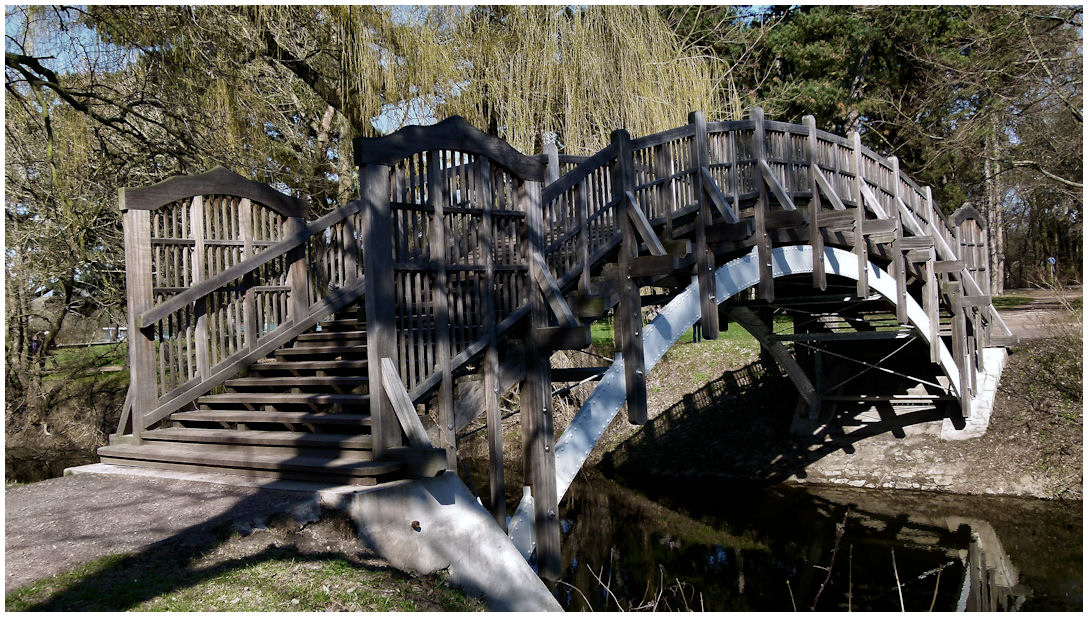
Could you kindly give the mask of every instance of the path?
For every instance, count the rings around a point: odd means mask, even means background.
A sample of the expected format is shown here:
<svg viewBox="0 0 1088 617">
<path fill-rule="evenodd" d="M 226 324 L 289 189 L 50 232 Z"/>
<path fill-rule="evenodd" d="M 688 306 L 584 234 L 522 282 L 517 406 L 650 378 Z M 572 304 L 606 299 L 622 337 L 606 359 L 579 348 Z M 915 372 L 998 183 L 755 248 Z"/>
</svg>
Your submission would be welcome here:
<svg viewBox="0 0 1088 617">
<path fill-rule="evenodd" d="M 1072 287 L 1063 290 L 1039 289 L 1005 289 L 1004 296 L 1025 296 L 1032 299 L 1032 303 L 1012 308 L 998 310 L 1011 330 L 1023 340 L 1048 337 L 1053 335 L 1049 332 L 1053 318 L 1073 300 L 1082 298 L 1082 287 Z"/>
<path fill-rule="evenodd" d="M 108 555 L 137 551 L 171 538 L 199 542 L 219 524 L 258 519 L 274 511 L 305 500 L 312 493 L 203 482 L 149 475 L 81 473 L 5 489 L 5 593 L 25 585 Z"/>
</svg>

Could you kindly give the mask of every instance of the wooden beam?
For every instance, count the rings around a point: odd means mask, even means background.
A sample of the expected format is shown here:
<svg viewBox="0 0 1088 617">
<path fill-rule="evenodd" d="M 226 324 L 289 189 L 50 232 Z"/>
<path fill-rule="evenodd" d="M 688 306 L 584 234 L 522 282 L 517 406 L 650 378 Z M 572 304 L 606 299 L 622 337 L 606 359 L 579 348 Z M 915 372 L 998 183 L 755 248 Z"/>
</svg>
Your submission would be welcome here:
<svg viewBox="0 0 1088 617">
<path fill-rule="evenodd" d="M 391 358 L 385 357 L 381 359 L 382 384 L 383 390 L 388 397 L 395 414 L 410 446 L 419 449 L 429 449 L 433 446 L 420 420 L 413 403 L 407 392 Z"/>
<path fill-rule="evenodd" d="M 907 297 L 906 280 L 906 265 L 904 261 L 903 233 L 901 227 L 901 218 L 898 204 L 902 202 L 900 190 L 899 164 L 897 157 L 893 156 L 888 159 L 892 167 L 893 186 L 892 215 L 888 220 L 891 224 L 893 236 L 892 257 L 892 269 L 896 282 L 896 315 L 898 324 L 908 324 L 908 319 L 906 301 Z M 884 223 L 883 219 L 874 223 Z"/>
<path fill-rule="evenodd" d="M 585 349 L 592 344 L 592 337 L 590 327 L 583 325 L 573 326 L 546 326 L 533 329 L 537 347 L 547 353 L 557 350 Z"/>
<path fill-rule="evenodd" d="M 680 258 L 676 255 L 667 254 L 660 256 L 641 256 L 631 258 L 628 267 L 628 275 L 633 279 L 637 279 L 665 275 L 670 274 L 679 268 L 680 262 Z"/>
<path fill-rule="evenodd" d="M 869 208 L 878 219 L 889 218 L 884 208 L 877 199 L 875 195 L 867 183 L 862 182 L 861 186 L 862 200 Z"/>
<path fill-rule="evenodd" d="M 816 409 L 819 403 L 817 393 L 811 382 L 794 357 L 776 338 L 768 327 L 751 309 L 738 307 L 729 307 L 724 310 L 730 319 L 740 325 L 762 344 L 761 346 L 779 365 L 797 389 L 803 400 L 808 404 L 810 409 Z"/>
<path fill-rule="evenodd" d="M 565 383 L 578 382 L 600 377 L 609 369 L 608 365 L 598 367 L 584 367 L 552 368 L 552 376 L 553 382 L 561 382 Z"/>
<path fill-rule="evenodd" d="M 781 205 L 788 210 L 796 210 L 794 203 L 780 183 L 776 176 L 765 160 L 761 158 L 759 161 L 759 166 L 764 180 L 770 188 Z"/>
<path fill-rule="evenodd" d="M 899 340 L 918 337 L 917 333 L 911 330 L 893 330 L 885 331 L 873 330 L 871 331 L 836 332 L 820 332 L 771 335 L 769 339 L 780 341 L 813 342 L 830 342 L 872 340 Z"/>
</svg>

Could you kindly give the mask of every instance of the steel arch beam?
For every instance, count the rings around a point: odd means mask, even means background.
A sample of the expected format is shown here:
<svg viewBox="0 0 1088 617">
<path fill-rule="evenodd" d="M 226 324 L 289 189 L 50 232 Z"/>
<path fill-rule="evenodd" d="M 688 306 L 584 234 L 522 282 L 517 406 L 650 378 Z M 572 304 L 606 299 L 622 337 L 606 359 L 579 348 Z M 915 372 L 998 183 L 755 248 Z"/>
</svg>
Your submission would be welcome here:
<svg viewBox="0 0 1088 617">
<path fill-rule="evenodd" d="M 558 499 L 562 498 L 588 456 L 625 401 L 624 367 L 621 359 L 616 359 L 555 444 L 555 453 Z M 643 331 L 644 359 L 647 372 L 652 369 L 665 353 L 700 317 L 700 300 L 695 282 L 665 306 Z M 715 296 L 719 303 L 759 283 L 760 277 L 755 249 L 750 253 L 726 263 L 715 271 Z M 906 295 L 908 322 L 917 328 L 919 335 L 931 345 L 939 346 L 939 364 L 950 381 L 952 390 L 958 394 L 959 372 L 951 353 L 941 340 L 932 341 L 929 319 L 924 310 L 911 296 Z M 807 245 L 776 247 L 771 252 L 773 278 L 813 272 L 813 248 Z M 532 497 L 525 497 L 510 520 L 509 534 L 516 547 L 527 559 L 533 552 Z M 823 252 L 825 272 L 857 281 L 860 274 L 855 253 L 827 246 Z M 870 288 L 896 306 L 897 296 L 895 278 L 869 261 L 867 271 Z"/>
</svg>

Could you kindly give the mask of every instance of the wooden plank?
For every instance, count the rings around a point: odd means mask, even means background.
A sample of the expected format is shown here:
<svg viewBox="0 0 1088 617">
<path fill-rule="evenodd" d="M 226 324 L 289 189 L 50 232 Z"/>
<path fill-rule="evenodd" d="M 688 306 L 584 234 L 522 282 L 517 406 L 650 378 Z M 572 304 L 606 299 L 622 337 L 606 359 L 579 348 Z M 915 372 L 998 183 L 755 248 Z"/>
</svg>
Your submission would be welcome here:
<svg viewBox="0 0 1088 617">
<path fill-rule="evenodd" d="M 771 241 L 767 231 L 766 218 L 770 210 L 767 182 L 759 173 L 757 183 L 759 187 L 759 198 L 754 208 L 755 234 L 758 267 L 760 276 L 758 284 L 758 297 L 767 302 L 774 302 L 774 283 L 771 259 Z M 763 111 L 761 107 L 753 107 L 750 112 L 754 127 L 752 139 L 752 157 L 762 164 L 764 159 L 765 127 Z"/>
<path fill-rule="evenodd" d="M 751 237 L 754 232 L 754 225 L 751 219 L 747 219 L 735 224 L 722 223 L 707 227 L 705 233 L 705 239 L 707 243 L 736 242 L 746 240 Z"/>
<path fill-rule="evenodd" d="M 868 273 L 868 259 L 866 242 L 864 236 L 865 209 L 863 205 L 863 195 L 866 187 L 863 175 L 860 135 L 854 130 L 850 135 L 850 139 L 852 150 L 852 166 L 855 176 L 853 185 L 855 194 L 854 225 L 854 252 L 856 256 L 859 275 L 857 281 L 857 296 L 869 296 Z"/>
<path fill-rule="evenodd" d="M 396 416 L 410 446 L 421 449 L 433 447 L 416 411 L 415 407 L 402 382 L 395 366 L 391 358 L 383 357 L 381 361 L 381 368 L 383 389 L 390 402 Z"/>
<path fill-rule="evenodd" d="M 812 248 L 812 274 L 813 286 L 822 290 L 827 290 L 827 283 L 824 259 L 824 247 L 823 236 L 820 232 L 819 216 L 822 206 L 817 179 L 819 171 L 817 152 L 816 122 L 814 116 L 808 114 L 802 119 L 806 129 L 806 157 L 808 164 L 807 170 L 808 184 L 811 192 L 811 196 L 808 207 L 809 213 L 809 244 Z"/>
<path fill-rule="evenodd" d="M 154 328 L 139 328 L 136 317 L 151 306 L 153 302 L 152 287 L 151 228 L 149 211 L 126 208 L 126 198 L 123 190 L 120 195 L 124 234 L 127 301 L 129 319 L 128 346 L 132 400 L 131 422 L 132 434 L 138 443 L 149 422 L 148 416 L 156 404 L 158 396 L 157 387 Z"/>
<path fill-rule="evenodd" d="M 960 306 L 964 308 L 970 308 L 987 307 L 992 304 L 992 299 L 990 296 L 980 295 L 964 295 L 959 298 Z"/>
<path fill-rule="evenodd" d="M 359 171 L 363 219 L 364 253 L 365 316 L 367 328 L 367 355 L 369 384 L 383 383 L 381 358 L 396 358 L 396 326 L 394 314 L 396 302 L 393 260 L 393 226 L 389 187 L 390 168 L 378 165 L 362 166 Z M 370 398 L 370 410 L 373 426 L 375 457 L 380 458 L 387 449 L 402 445 L 401 431 L 397 430 L 396 413 L 388 396 L 377 395 Z"/>
<path fill-rule="evenodd" d="M 437 400 L 440 447 L 446 450 L 448 467 L 455 470 L 457 463 L 454 411 L 452 366 L 451 361 L 453 350 L 446 265 L 448 258 L 448 242 L 446 233 L 445 208 L 449 204 L 450 196 L 443 169 L 444 152 L 429 150 L 426 155 L 427 200 L 434 209 L 430 231 L 431 260 L 436 266 L 431 293 L 431 300 L 434 312 L 435 326 L 435 367 L 441 378 Z"/>
<path fill-rule="evenodd" d="M 739 220 L 730 203 L 734 198 L 723 193 L 707 167 L 701 166 L 699 169 L 702 180 L 702 184 L 703 190 L 707 196 L 726 222 L 735 223 Z"/>
<path fill-rule="evenodd" d="M 768 212 L 763 220 L 767 230 L 792 227 L 801 227 L 807 225 L 807 212 L 804 210 L 780 210 Z"/>
<path fill-rule="evenodd" d="M 779 202 L 779 204 L 787 210 L 796 210 L 796 206 L 779 181 L 777 177 L 767 163 L 765 159 L 760 159 L 759 164 L 760 170 L 764 181 L 768 186 Z"/>
<path fill-rule="evenodd" d="M 898 223 L 895 219 L 887 218 L 889 219 L 866 220 L 864 232 L 868 237 L 876 234 L 895 234 L 898 229 Z"/>
<path fill-rule="evenodd" d="M 700 297 L 700 317 L 705 338 L 709 340 L 716 339 L 718 335 L 718 315 L 715 297 L 716 290 L 713 278 L 714 257 L 708 246 L 707 229 L 712 220 L 707 201 L 706 191 L 703 187 L 704 180 L 702 174 L 696 174 L 693 180 L 698 209 L 695 216 L 695 240 L 696 274 Z M 689 124 L 693 126 L 694 138 L 691 142 L 691 150 L 689 160 L 693 161 L 700 167 L 709 166 L 706 122 L 702 112 L 696 111 L 689 114 Z"/>
<path fill-rule="evenodd" d="M 789 334 L 769 335 L 770 339 L 779 341 L 824 342 L 832 341 L 836 342 L 845 341 L 874 340 L 899 340 L 917 337 L 917 333 L 910 330 L 869 330 L 867 331 L 833 332 L 809 332 Z"/>
<path fill-rule="evenodd" d="M 624 194 L 627 200 L 627 213 L 636 231 L 646 245 L 651 255 L 660 256 L 665 255 L 666 251 L 661 241 L 653 230 L 652 226 L 642 210 L 640 205 L 633 192 L 626 190 Z"/>
</svg>

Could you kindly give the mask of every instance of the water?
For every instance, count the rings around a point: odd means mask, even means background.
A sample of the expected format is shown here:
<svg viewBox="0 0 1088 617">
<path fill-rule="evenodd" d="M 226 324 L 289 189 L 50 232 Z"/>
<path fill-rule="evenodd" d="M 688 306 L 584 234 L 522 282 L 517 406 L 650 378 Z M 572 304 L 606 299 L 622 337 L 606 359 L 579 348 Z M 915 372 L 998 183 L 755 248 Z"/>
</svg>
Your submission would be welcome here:
<svg viewBox="0 0 1088 617">
<path fill-rule="evenodd" d="M 1002 497 L 972 497 L 858 489 L 778 487 L 741 490 L 718 481 L 653 483 L 643 493 L 621 486 L 595 472 L 577 479 L 563 503 L 563 558 L 567 568 L 555 592 L 567 610 L 609 610 L 643 608 L 729 611 L 766 610 L 900 610 L 901 604 L 908 610 L 1082 610 L 1082 512 L 1081 505 Z"/>
</svg>

